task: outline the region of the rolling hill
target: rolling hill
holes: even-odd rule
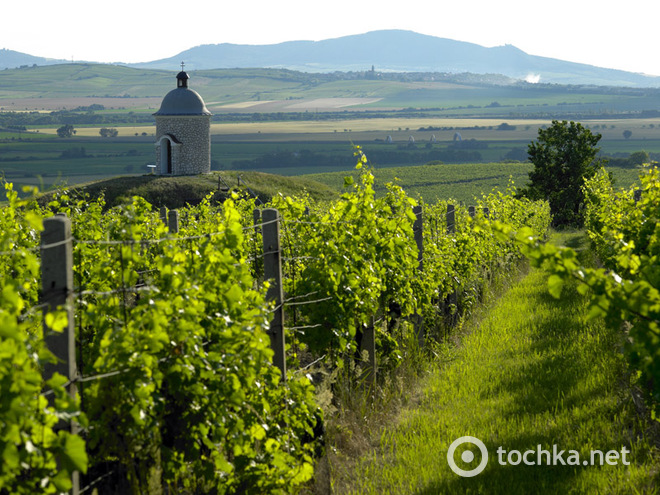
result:
[[[232,113],[250,114],[269,113],[277,118],[279,112],[309,113],[308,118],[317,113],[330,112],[337,118],[345,118],[348,111],[415,112],[424,109],[435,116],[452,117],[498,117],[504,118],[537,117],[581,118],[585,115],[630,115],[660,111],[660,89],[607,86],[575,86],[539,83],[533,84],[498,75],[431,73],[376,73],[371,71],[319,73],[300,72],[287,69],[264,68],[260,69],[219,69],[190,71],[192,87],[203,95],[208,108],[217,115]],[[127,116],[124,122],[141,122],[158,108],[163,96],[174,87],[176,70],[151,69],[89,63],[65,64],[27,67],[0,71],[0,112],[27,111],[43,112],[69,110],[85,111],[92,105],[100,105],[109,112],[134,112],[142,114],[141,120]],[[6,115],[1,123],[26,125],[26,121]],[[29,125],[47,123],[32,116]]]

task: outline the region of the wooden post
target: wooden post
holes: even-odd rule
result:
[[[468,208],[468,212],[470,217],[473,218],[476,216],[476,210],[474,206],[469,206]]]
[[[167,225],[167,209],[165,206],[161,206],[159,210],[159,216],[164,225]]]
[[[268,300],[276,304],[270,324],[270,332],[271,346],[274,352],[273,364],[279,368],[282,374],[282,379],[286,381],[286,366],[285,345],[283,299],[280,238],[279,213],[277,209],[263,209],[262,214],[263,249],[264,253],[264,279],[270,283],[266,296]]]
[[[635,189],[634,192],[634,199],[635,203],[637,203],[641,200],[642,196],[642,190],[640,189]]]
[[[375,384],[377,370],[376,353],[376,348],[375,327],[374,318],[372,317],[370,323],[362,326],[362,338],[360,344],[360,357],[363,351],[367,351],[368,355],[368,366],[362,371],[362,378],[366,380],[367,378],[373,384]]]
[[[78,391],[75,382],[77,375],[75,344],[74,313],[73,291],[74,287],[73,266],[73,251],[70,219],[62,213],[44,220],[44,229],[41,235],[41,269],[42,285],[41,302],[44,306],[44,314],[60,309],[66,312],[67,324],[62,332],[55,332],[49,327],[44,317],[44,340],[47,347],[57,359],[57,363],[44,363],[43,374],[44,381],[49,380],[56,371],[68,379],[67,391],[74,399]],[[71,494],[78,495],[80,490],[79,485],[79,473],[75,471],[72,475],[72,487]],[[72,433],[77,433],[77,426],[73,421],[68,427]]]
[[[447,234],[455,234],[455,209],[454,205],[448,204],[447,209]],[[453,305],[456,306],[457,302],[457,292],[455,282],[452,282],[453,286],[453,291],[449,295],[448,299],[449,305]],[[454,322],[454,316],[452,316],[451,321],[452,327]]]
[[[421,204],[413,208],[413,212],[415,216],[415,220],[413,226],[414,236],[418,251],[418,270],[422,271],[423,269],[423,210]]]
[[[260,224],[262,223],[261,214],[261,210],[256,208],[253,211],[253,225],[255,226],[255,230],[256,234],[261,232]]]
[[[423,209],[421,205],[413,207],[413,212],[415,215],[415,220],[413,227],[414,236],[418,251],[418,271],[422,272],[424,268],[423,257],[424,253],[423,238]],[[424,334],[423,315],[417,313],[415,320],[415,327],[419,348],[423,347],[424,341]]]
[[[455,210],[454,205],[448,203],[447,208],[446,220],[447,224],[447,233],[451,234],[455,233]]]
[[[178,212],[177,210],[170,210],[168,216],[168,226],[170,234],[174,234],[178,233],[179,229],[179,225]]]
[[[483,211],[484,218],[488,219],[489,217],[489,208],[484,206]]]

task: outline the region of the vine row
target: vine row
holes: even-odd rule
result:
[[[9,205],[0,211],[0,375],[0,493],[55,493],[72,488],[76,470],[83,473],[81,484],[87,487],[101,481],[123,492],[146,493],[156,486],[179,492],[289,491],[312,478],[322,414],[316,402],[309,370],[320,363],[347,370],[359,354],[367,329],[371,326],[380,370],[392,369],[425,339],[439,338],[440,322],[450,321],[477,296],[484,279],[521,257],[521,247],[489,226],[503,222],[518,230],[525,224],[535,236],[544,236],[550,222],[548,204],[514,199],[511,191],[483,196],[471,216],[467,209],[456,207],[454,221],[448,223],[448,203],[420,204],[391,183],[383,197],[376,197],[366,157],[356,149],[361,176],[354,183],[347,179],[345,194],[336,202],[317,204],[306,198],[277,197],[267,206],[280,212],[287,368],[295,370],[284,379],[272,362],[269,332],[274,305],[266,296],[270,281],[264,278],[263,223],[255,221],[255,201],[235,196],[216,207],[210,200],[179,210],[178,232],[170,232],[152,206],[139,197],[123,207],[106,210],[103,199],[75,198],[62,191],[44,206],[33,198],[21,201],[8,183]],[[59,212],[72,220],[73,322],[67,320],[65,309],[43,312],[40,286],[41,234],[44,220]],[[42,375],[45,363],[54,357],[46,347],[42,328],[58,333],[72,323],[75,331],[77,376],[72,380],[56,372],[46,384]],[[416,222],[421,222],[422,250],[415,240]],[[62,428],[62,420],[75,422],[77,430]],[[67,393],[74,381],[78,394]]]

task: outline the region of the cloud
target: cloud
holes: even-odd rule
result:
[[[530,73],[525,77],[525,81],[531,84],[534,84],[539,83],[541,78],[540,74],[534,74]]]

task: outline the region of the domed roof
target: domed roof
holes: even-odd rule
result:
[[[167,94],[162,101],[160,109],[154,114],[155,116],[178,115],[213,115],[206,107],[202,97],[195,91],[187,87],[188,74],[182,71],[177,75],[178,87]]]

